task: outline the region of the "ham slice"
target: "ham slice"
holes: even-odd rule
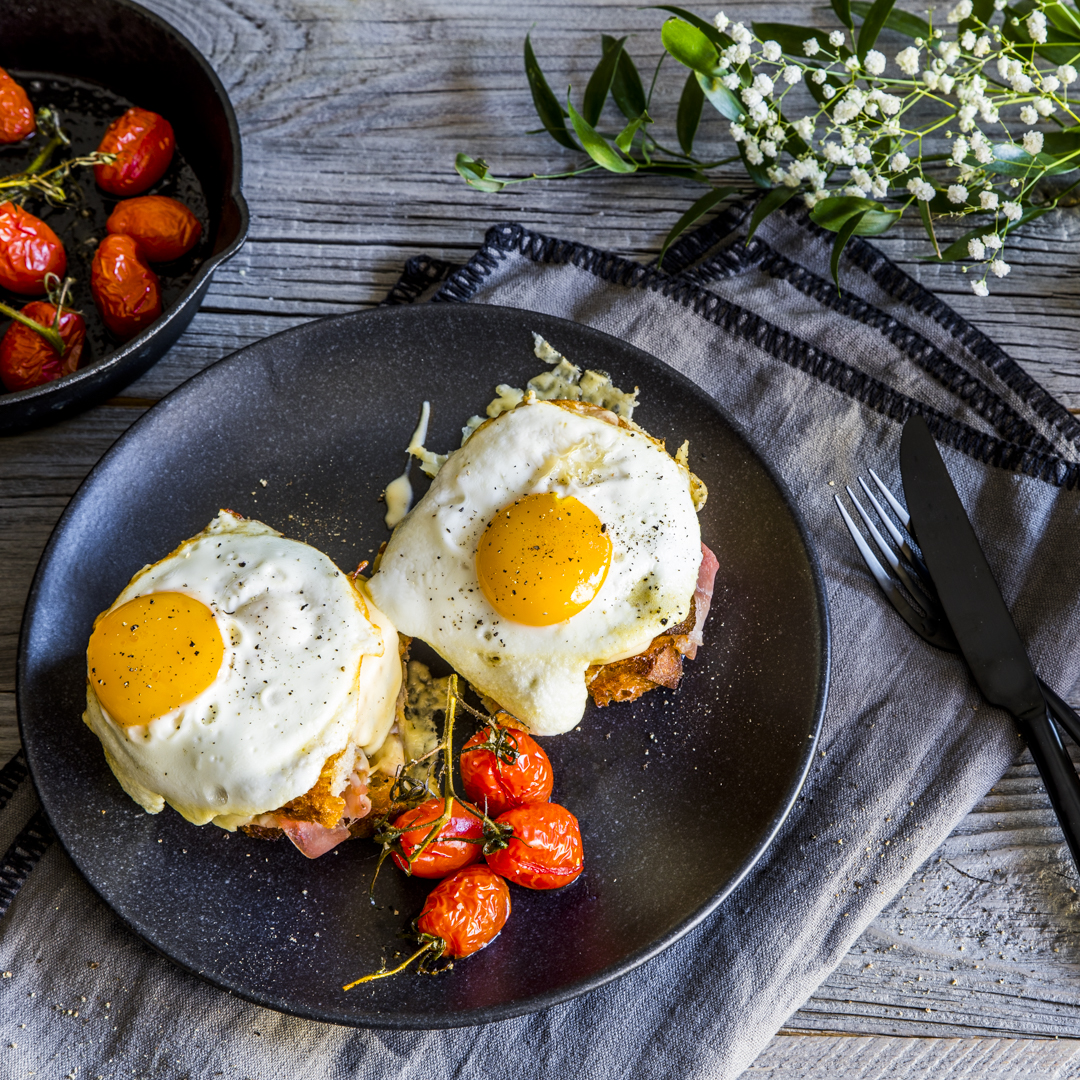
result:
[[[329,828],[314,822],[294,820],[277,814],[276,819],[278,825],[293,844],[309,859],[315,859],[331,850],[344,840],[350,837],[349,829],[342,823]]]
[[[694,598],[695,623],[689,633],[685,635],[685,643],[680,643],[680,651],[692,659],[696,656],[697,648],[704,643],[703,627],[710,608],[714,590],[715,577],[719,568],[718,560],[708,547],[702,542],[702,556]]]

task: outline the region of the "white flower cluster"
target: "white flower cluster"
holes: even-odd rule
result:
[[[953,37],[936,28],[895,54],[892,71],[886,54],[871,48],[860,62],[843,31],[815,32],[800,43],[802,56],[785,55],[776,40],[760,40],[744,25],[719,12],[714,24],[732,43],[720,51],[721,81],[745,112],[729,129],[748,165],[762,169],[772,184],[801,189],[808,207],[838,195],[877,200],[889,198],[901,206],[929,203],[932,213],[994,215],[984,235],[966,245],[971,259],[984,264],[982,279],[972,282],[976,295],[988,295],[987,274],[1003,278],[1010,270],[1001,255],[1008,228],[1023,216],[1025,200],[1052,160],[1044,157],[1045,135],[1036,125],[1050,117],[1065,113],[1064,126],[1080,125],[1080,113],[1068,90],[1079,79],[1076,67],[1066,63],[1052,70],[1040,68],[1030,49],[1006,37],[992,15],[985,23],[975,14],[972,0],[959,0],[945,15]],[[934,164],[928,176],[921,160],[923,136],[948,124],[957,132],[944,166]],[[1026,151],[1029,170],[1019,178],[986,171],[999,155],[998,146]],[[818,105],[796,117],[783,115],[784,97],[799,83],[807,84]],[[1047,42],[1046,0],[1038,0],[1022,24],[1036,45]],[[924,101],[938,106],[936,119],[916,121],[908,112]],[[1025,130],[1011,132],[1001,112],[1016,105]],[[994,0],[994,12],[1004,11],[1007,0]]]

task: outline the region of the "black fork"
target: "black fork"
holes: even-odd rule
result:
[[[907,535],[899,529],[867,483],[859,476],[858,483],[893,543],[887,541],[849,485],[846,490],[862,521],[892,573],[888,571],[868,544],[838,495],[833,497],[865,564],[896,611],[917,634],[930,644],[949,652],[959,652],[959,648],[936,594],[931,577],[921,557],[912,545],[912,540],[917,544],[906,510],[876,473],[870,468],[870,475],[879,492]],[[1040,685],[1048,707],[1054,718],[1074,742],[1080,745],[1080,717],[1056,692],[1040,679]]]

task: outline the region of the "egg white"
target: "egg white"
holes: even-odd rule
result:
[[[88,680],[85,721],[101,741],[109,764],[125,791],[150,813],[158,813],[166,802],[197,826],[211,821],[230,830],[259,814],[272,811],[313,788],[328,758],[341,753],[335,778],[343,788],[360,749],[371,754],[380,747],[393,724],[402,675],[397,632],[387,618],[329,558],[309,545],[287,539],[268,526],[222,511],[205,530],[136,575],[107,611],[148,592],[176,591],[195,597],[210,609],[224,641],[224,657],[215,681],[192,701],[144,725],[124,727],[107,715]]]
[[[530,401],[481,426],[443,465],[428,491],[396,529],[370,582],[371,595],[402,632],[426,641],[474,686],[542,735],[568,731],[580,721],[587,701],[585,669],[638,654],[657,636],[687,617],[701,559],[699,523],[691,494],[689,472],[643,432],[544,401]],[[538,628],[509,620],[495,611],[479,586],[474,559],[481,536],[496,512],[523,495],[546,492],[577,498],[598,516],[612,540],[612,561],[602,588],[587,607],[564,622]]]

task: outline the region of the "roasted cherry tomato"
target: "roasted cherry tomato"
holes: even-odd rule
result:
[[[94,299],[103,320],[110,331],[118,337],[126,339],[135,335],[156,319],[162,312],[159,282],[157,276],[142,259],[136,242],[127,235],[108,235],[100,242],[92,264],[91,288]]]
[[[34,110],[25,91],[4,69],[0,67],[0,144],[18,142],[36,130],[36,124]]]
[[[440,798],[433,798],[399,816],[391,823],[393,828],[406,830],[399,839],[404,856],[395,851],[392,857],[398,867],[420,878],[441,878],[464,866],[477,861],[482,853],[482,844],[454,838],[460,837],[482,842],[483,834],[483,822],[456,799],[453,803],[451,816],[436,838],[413,861],[410,869],[407,860],[422,843],[444,811],[444,801]]]
[[[512,826],[513,834],[507,846],[486,856],[488,865],[497,873],[518,885],[534,889],[552,889],[561,887],[575,880],[583,872],[583,848],[580,830],[576,817],[562,806],[548,802],[515,807],[499,816],[495,822]]]
[[[46,223],[10,201],[0,204],[0,286],[18,294],[31,296],[45,293],[45,276],[51,273],[62,278],[66,270],[67,258],[61,241]]]
[[[136,195],[145,191],[160,179],[170,164],[175,147],[174,133],[171,125],[163,116],[134,106],[109,126],[98,148],[99,152],[116,154],[118,158],[111,164],[95,165],[95,177],[99,186],[110,193],[123,196]]]
[[[0,380],[8,391],[22,390],[53,381],[76,370],[85,342],[85,323],[81,315],[65,307],[61,315],[57,329],[65,345],[62,356],[40,335],[20,322],[12,322],[0,343]],[[44,327],[53,327],[56,314],[55,305],[44,301],[33,301],[21,309],[21,313]]]
[[[428,896],[415,924],[419,932],[442,940],[445,944],[442,955],[451,958],[460,958],[473,954],[488,945],[499,934],[509,917],[511,906],[509,890],[504,880],[483,864],[464,866],[439,883]]]
[[[145,259],[151,262],[165,262],[178,259],[192,249],[201,234],[201,225],[193,213],[179,201],[163,196],[143,196],[119,202],[105,225],[110,234],[126,234],[136,240]]]
[[[508,713],[499,713],[495,720],[500,729],[497,734],[486,728],[473,735],[464,745],[460,759],[460,769],[465,792],[473,803],[495,817],[514,807],[549,800],[553,786],[553,774],[550,762],[545,752],[528,733],[516,726],[514,719]]]

